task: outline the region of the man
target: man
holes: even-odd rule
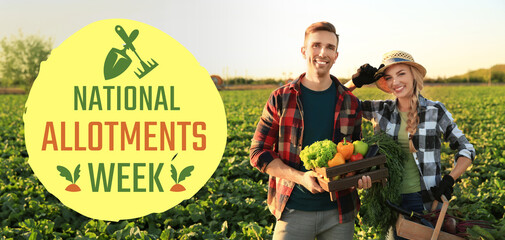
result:
[[[358,140],[361,136],[362,115],[358,100],[333,76],[329,73],[338,56],[338,36],[333,25],[327,22],[317,22],[306,28],[304,45],[300,50],[306,62],[307,70],[292,82],[275,90],[269,98],[264,109],[253,138],[250,151],[251,165],[270,175],[267,202],[270,210],[278,220],[274,232],[274,239],[352,239],[354,230],[354,219],[359,208],[359,199],[355,189],[348,189],[337,193],[337,201],[332,202],[328,193],[324,191],[318,183],[317,174],[304,168],[299,156],[300,150],[316,141],[330,139],[336,143],[341,141],[344,137],[348,140]],[[358,188],[369,188],[372,184],[369,176],[358,180]]]

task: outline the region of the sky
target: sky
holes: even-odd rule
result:
[[[427,68],[427,77],[436,78],[463,74],[470,70],[490,67],[496,64],[505,64],[505,0],[460,1],[400,1],[396,0],[376,1],[348,1],[256,0],[252,1],[230,0],[165,0],[122,1],[76,0],[0,0],[0,38],[16,35],[21,31],[26,35],[36,34],[52,38],[56,47],[78,30],[95,21],[114,18],[124,18],[142,22],[162,30],[187,48],[210,74],[218,74],[225,78],[242,77],[258,79],[265,78],[294,78],[305,71],[306,66],[300,50],[303,44],[304,31],[312,22],[327,21],[334,24],[340,37],[339,56],[331,71],[336,77],[349,78],[364,62],[378,67],[384,53],[393,50],[401,50],[411,53],[416,61]]]

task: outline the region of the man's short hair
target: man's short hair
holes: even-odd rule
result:
[[[317,22],[312,24],[306,29],[305,34],[304,45],[306,42],[307,36],[311,33],[313,33],[319,31],[327,31],[335,34],[335,35],[337,39],[337,49],[338,47],[339,40],[339,36],[336,32],[334,25],[328,22],[323,21],[321,22]]]

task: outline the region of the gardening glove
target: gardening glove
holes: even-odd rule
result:
[[[449,175],[445,175],[442,180],[437,186],[433,187],[430,189],[435,200],[439,201],[441,204],[442,200],[441,198],[442,194],[449,200],[451,199],[453,191],[454,179]]]
[[[377,72],[386,66],[383,64],[381,64],[378,69],[374,75],[374,80],[376,81],[383,77],[384,75],[384,71],[383,71],[379,73]]]
[[[364,85],[370,84],[373,83],[379,79],[380,78],[374,78],[375,73],[377,72],[377,68],[374,67],[368,64],[364,64],[358,69],[356,73],[352,75],[352,80],[355,86],[359,88],[360,88]]]

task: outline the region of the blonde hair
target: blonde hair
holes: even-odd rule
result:
[[[410,69],[413,77],[413,91],[412,98],[410,102],[410,108],[409,106],[407,125],[406,129],[409,134],[409,146],[410,152],[417,152],[413,144],[413,140],[412,139],[417,130],[419,122],[418,110],[419,106],[419,96],[420,92],[423,88],[424,78],[420,71],[416,68],[410,65]]]

